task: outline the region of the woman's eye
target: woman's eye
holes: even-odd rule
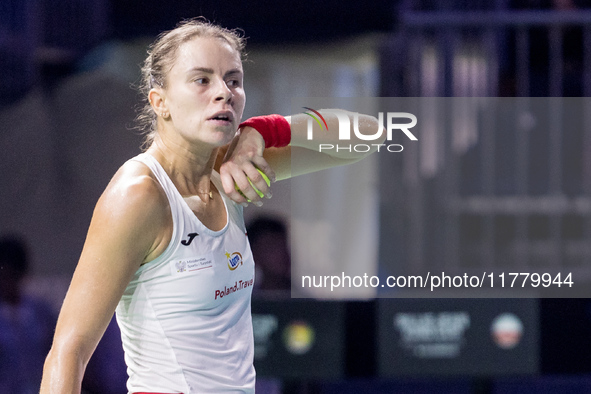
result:
[[[198,78],[193,81],[199,84],[206,84],[210,81],[206,78]]]
[[[228,86],[233,87],[239,87],[240,85],[240,81],[238,80],[229,80],[227,83]]]

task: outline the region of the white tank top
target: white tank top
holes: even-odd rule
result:
[[[229,199],[223,192],[219,174],[212,172],[212,181],[222,196],[227,214],[227,224],[221,231],[213,231],[207,228],[197,219],[157,160],[145,152],[133,159],[140,161],[149,167],[165,191],[169,201],[174,227],[171,242],[161,256],[140,267],[127,287],[116,309],[117,320],[120,327],[129,378],[127,387],[130,392],[193,393],[254,393],[255,375],[253,364],[253,337],[250,302],[254,276],[254,264],[244,225],[242,207]]]

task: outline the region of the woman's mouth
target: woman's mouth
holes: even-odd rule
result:
[[[216,114],[208,119],[209,122],[213,122],[216,125],[224,126],[231,125],[233,121],[233,117],[231,113],[229,112],[222,112]]]

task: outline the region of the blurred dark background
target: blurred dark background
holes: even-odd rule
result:
[[[57,310],[80,251],[93,206],[114,170],[137,150],[141,137],[123,129],[131,128],[137,96],[132,89],[148,42],[183,18],[201,16],[227,27],[244,29],[250,48],[285,48],[320,45],[335,46],[368,34],[375,37],[379,84],[373,95],[412,97],[490,96],[525,97],[589,97],[591,92],[591,3],[583,0],[505,0],[295,1],[205,1],[1,0],[0,5],[0,187],[0,231],[4,234],[20,233],[31,254],[29,293],[49,296],[47,308]],[[560,393],[591,392],[591,303],[586,299],[502,300],[433,300],[425,303],[395,300],[326,302],[290,300],[277,291],[256,294],[253,304],[261,393]],[[391,274],[397,264],[441,264],[443,268],[498,267],[501,261],[520,262],[525,269],[541,269],[549,262],[558,262],[588,278],[591,264],[590,135],[588,124],[572,132],[545,130],[541,142],[509,128],[492,136],[483,132],[454,139],[461,148],[452,148],[452,132],[440,138],[430,151],[380,159],[380,176],[396,174],[403,180],[395,190],[386,183],[379,188],[381,228],[380,273]],[[15,381],[15,338],[34,318],[14,318],[29,306],[13,297],[0,307],[0,392],[21,393],[35,392],[35,383]],[[117,329],[112,323],[90,366],[84,386],[87,393],[117,393],[125,377]],[[514,352],[495,346],[492,321],[503,315],[519,338]],[[417,357],[417,349],[449,349],[457,346],[460,354],[449,358]],[[413,322],[415,331],[425,334],[416,344],[395,321]],[[503,153],[493,147],[509,136],[515,143]],[[117,51],[128,51],[131,63],[117,63]],[[107,64],[111,73],[92,73]],[[457,322],[466,322],[470,323],[457,331]],[[398,255],[394,265],[386,256]],[[421,145],[430,146],[426,134]]]
[[[166,2],[153,0],[141,1],[73,0],[55,2],[47,0],[5,0],[0,6],[0,65],[5,72],[0,87],[3,93],[0,103],[6,104],[20,97],[35,84],[53,82],[58,78],[76,71],[77,63],[92,48],[107,40],[128,40],[140,37],[154,37],[161,32],[173,28],[181,19],[202,16],[225,27],[244,29],[250,45],[265,44],[308,43],[320,40],[328,41],[370,31],[390,31],[394,25],[396,2],[380,0],[364,4],[360,2],[341,2],[333,0],[319,2],[309,1],[288,2],[259,0],[251,1],[205,1],[177,0]]]

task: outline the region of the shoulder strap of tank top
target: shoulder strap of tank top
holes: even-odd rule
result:
[[[185,221],[183,216],[183,212],[181,202],[182,198],[168,175],[158,161],[151,155],[147,153],[142,153],[132,159],[140,162],[146,165],[152,172],[164,190],[168,199],[173,222],[173,233],[169,244],[165,251],[161,255],[151,262],[153,264],[146,264],[139,269],[142,269],[147,266],[154,266],[154,263],[167,260],[180,240],[179,227],[183,226]]]

